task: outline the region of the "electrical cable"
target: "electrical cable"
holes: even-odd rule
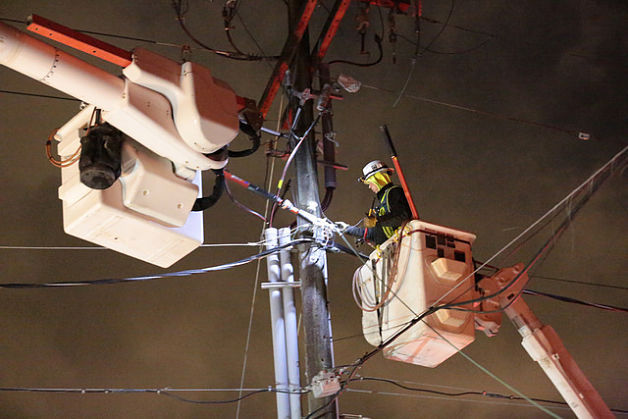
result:
[[[544,276],[534,274],[536,275],[530,275],[530,278],[536,278],[546,280],[584,285],[605,288],[617,289],[627,291],[628,287],[607,284],[595,283],[583,281],[574,280],[552,277]]]
[[[569,226],[577,213],[588,201],[591,197],[608,178],[618,169],[626,164],[626,155],[628,150],[627,146],[563,199],[549,211],[501,250],[490,258],[486,263],[490,263],[495,257],[528,232],[533,230],[533,227],[541,223],[544,218],[553,212],[556,208],[562,208],[564,203],[569,204],[569,210],[565,219],[523,269],[510,281],[498,291],[492,294],[457,303],[446,304],[438,307],[441,308],[449,308],[461,311],[476,311],[475,310],[458,307],[455,305],[464,305],[483,301],[494,298],[504,292],[513,285],[523,274],[528,272],[540,258],[552,249],[558,239]],[[507,305],[497,310],[483,311],[477,311],[475,312],[482,313],[502,312],[516,300],[516,297],[511,299]],[[464,282],[464,279],[433,304],[436,305],[455,290],[458,286]],[[571,204],[573,198],[581,193],[583,194],[578,202],[572,207]],[[485,266],[481,266],[473,271],[467,278],[476,273]],[[525,283],[517,294],[517,296],[522,293]],[[533,234],[538,234],[538,230]]]
[[[583,131],[574,130],[556,126],[550,124],[542,123],[530,120],[478,109],[466,106],[449,103],[415,95],[406,94],[404,97],[414,100],[447,107],[453,109],[469,112],[485,116],[529,125],[564,133],[571,135],[577,136]],[[80,102],[78,99],[49,95],[15,91],[0,89],[0,93],[37,97]],[[381,91],[389,93],[396,93],[392,90],[365,84],[361,86],[369,89]]]
[[[397,98],[394,102],[392,106],[394,109],[397,106],[402,97],[403,97],[411,79],[416,65],[417,57],[421,55],[436,42],[448,26],[452,15],[455,8],[455,0],[451,0],[451,6],[447,17],[444,24],[436,35],[432,39],[424,49],[423,52],[419,52],[419,48],[420,48],[418,35],[417,36],[417,41],[414,56],[411,61],[411,67],[408,73],[407,78]],[[419,34],[421,33],[419,32],[416,33]]]
[[[402,380],[397,380],[379,377],[365,377],[359,376],[352,381],[370,381],[387,383],[409,391],[433,394],[452,398],[461,397],[467,395],[480,396],[497,399],[514,400],[525,400],[520,397],[513,395],[508,395],[494,392],[469,390],[460,392],[447,392],[434,390],[418,387],[414,387],[402,384]],[[530,398],[537,402],[551,404],[569,409],[570,409],[569,404],[563,401],[539,398]],[[618,413],[623,414],[628,413],[628,410],[614,408],[609,409],[614,413]],[[424,383],[415,383],[413,384],[429,385]],[[459,389],[456,387],[452,387],[450,388]],[[446,388],[451,386],[442,386]],[[524,406],[530,406],[528,403]]]
[[[261,264],[261,260],[258,260],[256,267],[256,272],[251,301],[249,312],[249,317],[242,367],[240,381],[240,388],[244,385],[246,371],[248,359],[248,353],[250,345],[250,341],[255,309],[255,305],[258,287]],[[274,171],[275,159],[270,159],[267,154],[265,161],[265,178],[263,183],[268,191],[271,185]],[[278,110],[277,133],[280,128],[280,117],[284,103],[284,97],[282,94],[280,101]],[[264,219],[268,220],[270,207],[270,203],[267,199],[265,202]],[[260,241],[265,243],[264,236],[267,222],[263,222],[260,234]],[[239,419],[240,409],[240,401],[238,401],[236,409],[236,419]],[[260,252],[263,248],[263,245],[260,245]],[[275,143],[279,137],[275,137]],[[271,149],[273,144],[271,139]],[[238,395],[242,395],[241,391]]]
[[[228,156],[232,158],[239,158],[246,157],[254,153],[259,148],[261,139],[261,135],[254,130],[251,126],[243,122],[240,122],[239,125],[241,131],[248,135],[250,140],[252,143],[251,148],[237,151],[232,150],[228,150]]]
[[[338,59],[329,61],[327,65],[331,65],[341,63],[361,67],[369,67],[374,66],[380,63],[383,59],[383,55],[382,38],[378,34],[374,34],[374,39],[378,48],[378,52],[379,56],[375,61],[368,63],[361,63],[353,61]]]
[[[81,102],[81,100],[69,97],[64,97],[51,95],[31,93],[27,92],[21,92],[8,90],[0,89],[0,93],[11,94],[16,95],[36,97],[63,100],[77,102]]]
[[[466,359],[483,372],[520,397],[549,415],[557,419],[561,419],[560,417],[535,401],[501,379],[496,375],[480,364],[459,348],[454,345],[450,340],[426,322],[424,320],[424,324],[440,337],[444,341],[453,348]]]
[[[297,136],[294,132],[302,111],[302,107],[299,107],[290,131],[290,136],[294,138],[298,141],[292,150],[285,164],[280,178],[276,185],[278,185],[276,195],[282,197],[281,192],[288,169],[302,143],[307,139],[311,131],[321,118],[321,113],[319,113],[309,126],[301,137]],[[269,226],[272,227],[274,217],[274,213],[277,207],[277,203],[275,202],[272,208],[270,217]]]
[[[153,44],[162,46],[166,46],[179,48],[183,48],[184,45],[165,42],[142,38],[123,35],[109,33],[99,32],[87,30],[73,29],[77,32],[93,35],[96,35],[121,39],[130,40]],[[4,21],[13,23],[17,23],[27,25],[30,23],[25,20],[20,20],[0,17],[0,21]]]
[[[451,401],[451,399],[445,396],[422,394],[419,392],[405,393],[365,389],[346,388],[346,393],[358,393],[372,395],[392,396],[410,398],[441,400]],[[493,400],[460,397],[462,398],[455,398],[454,400],[459,403],[473,403],[491,405],[495,405],[512,407],[533,408],[537,408],[534,406],[529,404],[516,401],[501,401],[501,399]],[[556,405],[551,404],[548,408],[553,409],[571,410],[568,406]]]
[[[0,245],[0,250],[110,250],[109,248],[98,246],[20,246]],[[264,244],[263,240],[258,242],[230,243],[202,243],[199,247],[248,247],[258,247]]]
[[[0,288],[16,289],[37,288],[50,288],[69,287],[99,285],[109,285],[113,284],[149,281],[177,277],[183,277],[228,269],[246,264],[265,257],[280,250],[300,243],[313,242],[312,239],[303,238],[294,240],[287,244],[263,251],[257,254],[237,261],[215,266],[197,269],[193,269],[174,272],[134,277],[114,279],[84,280],[86,281],[62,281],[43,283],[0,283]]]
[[[509,395],[504,395],[499,393],[495,393],[484,391],[472,391],[452,392],[448,392],[408,386],[400,383],[399,381],[391,379],[376,377],[359,377],[352,380],[353,381],[371,381],[388,383],[406,390],[453,397],[459,397],[469,395],[483,396],[506,399],[513,400],[523,400],[521,397]],[[531,398],[533,400],[538,402],[551,403],[563,405],[569,405],[565,402],[545,399]]]
[[[86,30],[75,29],[77,32],[114,38],[136,41],[181,49],[187,46],[185,45],[143,38],[124,35]],[[598,56],[591,55],[576,51],[567,51],[566,55],[584,59],[593,62],[603,62],[609,64],[625,67],[625,65],[616,60]],[[452,24],[449,27],[462,31],[485,36],[490,39],[494,39],[508,45],[513,43],[514,40],[509,40],[496,34]],[[0,21],[27,25],[29,23],[24,20],[0,17]],[[443,25],[444,22],[423,15],[420,20],[430,23]],[[469,52],[465,50],[458,52],[444,52],[431,49],[428,51],[437,54],[463,54]],[[527,45],[539,47],[545,46],[525,40]],[[53,97],[57,99],[76,100],[58,97]],[[204,48],[194,48],[192,49],[207,50]],[[398,36],[402,37],[399,33]]]
[[[435,50],[430,47],[426,47],[423,52],[429,52],[434,54],[445,55],[461,55],[469,53],[478,50],[488,43],[492,39],[488,38],[477,45],[466,49],[455,51],[443,51]],[[416,46],[416,42],[401,34],[397,35],[402,39],[411,44]]]
[[[211,195],[205,197],[201,197],[196,199],[191,210],[194,212],[203,211],[211,207],[216,204],[222,195],[225,188],[225,183],[224,173],[223,169],[212,169],[216,177],[214,182],[214,186]]]
[[[58,159],[52,155],[51,147],[53,139],[58,129],[54,129],[49,135],[45,144],[46,155],[49,162],[54,166],[58,168],[63,168],[68,167],[79,161],[81,151],[81,147],[80,143],[76,151],[71,155],[65,159]]]
[[[524,289],[523,294],[531,295],[536,296],[541,296],[553,299],[560,301],[582,305],[605,310],[609,311],[622,312],[628,313],[628,308],[619,307],[606,304],[594,303],[590,302],[569,297],[562,296],[554,294],[528,289]]]
[[[182,402],[207,405],[220,404],[228,404],[237,402],[257,394],[268,393],[308,394],[310,390],[304,389],[296,392],[294,391],[278,389],[271,386],[265,388],[216,389],[200,388],[97,388],[52,388],[30,387],[4,387],[0,388],[0,392],[24,392],[66,394],[129,394],[147,393],[166,396]],[[185,392],[236,392],[248,391],[247,393],[236,398],[221,400],[198,400],[182,397],[175,394]]]
[[[181,28],[190,39],[199,46],[206,50],[211,52],[219,56],[226,58],[243,61],[258,61],[270,59],[275,60],[279,58],[278,56],[259,56],[247,54],[242,54],[235,51],[226,51],[213,48],[207,45],[195,37],[187,27],[184,22],[184,16],[187,12],[186,8],[183,0],[172,0],[171,4],[176,14],[177,19]]]
[[[262,215],[246,206],[238,201],[233,195],[228,184],[228,182],[225,182],[225,190],[227,194],[230,199],[237,207],[254,216],[255,216],[260,219],[264,222],[266,222],[266,218]]]
[[[447,107],[453,109],[460,110],[477,114],[490,117],[534,126],[573,135],[577,137],[582,131],[574,130],[556,126],[550,124],[542,123],[530,120],[478,109],[467,106],[453,104],[424,97],[415,95],[405,94],[404,97],[414,100]],[[392,90],[365,84],[362,84],[362,87],[392,93],[396,93]]]
[[[449,27],[462,31],[485,36],[491,39],[497,40],[509,46],[514,43],[521,42],[521,39],[506,39],[505,37],[485,31],[468,28],[450,23]],[[617,65],[625,67],[626,65],[614,59],[609,59],[605,57],[595,56],[576,51],[568,51],[564,54],[571,56],[588,60],[595,62],[603,62],[609,64]],[[529,46],[536,47],[535,51],[543,51],[546,46],[544,44],[531,42],[526,38],[522,41]],[[430,23],[443,25],[443,22],[435,19],[423,16],[422,20]],[[431,51],[437,53],[441,52]]]

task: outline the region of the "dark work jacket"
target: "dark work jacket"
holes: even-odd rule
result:
[[[368,242],[377,245],[381,244],[393,235],[396,229],[400,227],[403,223],[411,218],[411,212],[402,188],[390,182],[382,188],[377,194],[372,207],[377,220],[375,227],[371,228],[349,227],[345,232],[350,235],[362,238]]]

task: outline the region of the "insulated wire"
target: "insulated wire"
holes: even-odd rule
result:
[[[246,370],[248,359],[248,352],[250,344],[250,339],[254,315],[254,309],[259,281],[259,277],[261,266],[261,260],[257,262],[256,273],[250,309],[244,354],[240,380],[240,388],[244,385]],[[266,190],[269,190],[272,180],[274,171],[275,159],[270,159],[270,157],[266,155],[266,165],[265,178]],[[284,102],[284,96],[281,94],[278,113],[277,128],[277,132],[279,132],[281,115]],[[270,205],[269,200],[265,201],[264,219],[268,220]],[[260,234],[260,239],[264,241],[264,233],[266,229],[267,221],[262,224],[262,228]],[[240,401],[238,401],[236,409],[236,419],[239,419],[240,409]],[[263,246],[260,246],[260,251],[262,250]],[[242,392],[238,393],[241,397]]]
[[[523,294],[546,297],[560,301],[582,305],[605,310],[609,311],[622,312],[628,313],[628,308],[619,307],[606,304],[594,303],[573,298],[549,293],[528,289],[524,289]]]
[[[577,284],[598,287],[603,288],[607,288],[623,290],[625,291],[628,290],[628,287],[606,284],[588,282],[561,278],[551,277],[539,275],[531,275],[530,278],[536,278],[546,280],[561,282]]]
[[[439,400],[450,400],[449,396],[433,395],[404,393],[362,389],[348,388],[345,391],[349,393],[357,393],[373,395],[393,396],[411,398]],[[514,407],[536,408],[536,407],[527,403],[515,402],[521,399],[513,395],[512,402],[485,400],[481,400],[466,398],[455,398],[456,402],[469,403],[473,403]],[[567,406],[557,405],[553,405],[549,408],[556,409],[572,410]],[[487,397],[491,397],[491,393],[487,393]]]
[[[0,89],[0,93],[4,93],[9,94],[25,96],[38,97],[52,99],[64,100],[77,102],[81,102],[81,100],[69,97],[65,97],[50,95],[40,94],[25,92],[14,91],[2,89]]]
[[[0,392],[25,392],[44,393],[87,394],[110,394],[147,393],[166,396],[182,402],[207,405],[218,404],[228,404],[237,402],[257,394],[270,392],[273,393],[306,394],[310,391],[305,389],[296,392],[288,390],[283,390],[269,386],[266,388],[241,388],[237,389],[183,388],[77,388],[53,388],[31,387],[1,387]],[[247,393],[236,398],[221,400],[198,400],[182,397],[175,394],[185,392],[234,392],[236,391],[240,392],[247,391]]]
[[[180,48],[187,47],[185,45],[137,37],[122,35],[118,34],[74,29],[78,32],[89,34],[121,39],[130,40],[170,47]],[[468,28],[459,25],[449,24],[449,27],[465,32],[486,36],[489,40],[494,39],[510,45],[514,40],[509,40],[496,34],[485,31]],[[569,51],[565,53],[567,55],[595,62],[595,61],[624,66],[626,66],[614,60],[609,59],[605,57],[595,56],[576,51]],[[0,17],[0,21],[27,25],[29,23],[24,20]],[[420,19],[429,23],[442,25],[445,23],[429,17],[423,16]],[[457,52],[446,52],[430,50],[430,52],[438,54],[461,54],[469,52],[471,50],[465,50]],[[529,41],[525,41],[528,45],[542,47],[543,45],[535,43]],[[205,50],[204,48],[196,47],[192,47],[192,49]],[[73,100],[73,99],[54,97],[58,99]],[[404,38],[401,34],[397,35]]]
[[[387,383],[409,391],[428,393],[452,398],[466,396],[466,395],[481,396],[500,399],[515,400],[522,400],[521,397],[516,396],[484,391],[479,391],[468,389],[462,389],[458,387],[442,386],[435,386],[438,387],[442,387],[456,389],[465,391],[451,392],[442,391],[410,386],[403,384],[401,380],[397,380],[379,377],[365,377],[359,376],[353,380],[356,381],[370,381]],[[554,406],[570,409],[568,403],[562,401],[538,398],[530,398],[537,402],[554,404],[560,406]],[[414,383],[412,384],[417,384],[430,386],[430,384]],[[528,403],[521,406],[530,406]]]
[[[264,222],[266,221],[265,217],[248,207],[238,201],[233,195],[229,186],[228,187],[228,182],[229,181],[225,180],[225,190],[227,194],[230,199],[237,207],[250,214],[260,219]]]
[[[472,47],[466,49],[455,51],[441,51],[435,50],[429,47],[424,48],[424,52],[429,52],[434,54],[449,55],[460,55],[469,53],[477,50],[481,48],[488,43],[492,39],[488,38],[480,43]],[[409,43],[416,46],[416,42],[412,40],[404,35],[398,34],[399,37]]]
[[[438,308],[450,308],[461,311],[474,311],[471,309],[461,308],[455,306],[483,301],[494,297],[504,292],[514,284],[523,274],[528,272],[536,262],[546,255],[549,250],[551,250],[562,233],[568,228],[576,214],[586,203],[597,190],[611,175],[616,165],[620,167],[626,163],[622,158],[628,147],[626,147],[598,170],[582,184],[576,188],[547,213],[538,220],[515,239],[516,240],[528,231],[556,208],[560,208],[563,202],[567,202],[571,205],[571,199],[586,189],[586,193],[576,205],[573,209],[571,207],[567,217],[525,267],[522,271],[517,274],[512,280],[498,291],[492,294],[461,302],[442,305]],[[514,242],[514,240],[508,245],[469,275],[465,280],[476,273],[489,263],[501,252]],[[497,310],[483,311],[476,311],[479,313],[485,313],[502,312],[514,302],[517,298],[513,298],[507,305]],[[440,299],[434,303],[434,306],[444,299],[446,295],[450,294],[464,282],[464,279],[451,289]],[[524,284],[521,288],[517,295],[520,295],[523,290]],[[533,234],[537,234],[539,230]]]
[[[405,97],[410,99],[447,107],[453,109],[469,112],[485,116],[538,127],[577,136],[581,131],[560,127],[548,124],[502,114],[482,110],[468,106],[459,105],[415,95],[406,94]],[[0,89],[0,93],[28,96],[71,101],[80,102],[78,99],[49,95],[15,91]],[[392,90],[366,84],[362,84],[363,87],[374,90],[390,93],[396,93]]]
[[[412,57],[411,66],[406,81],[397,98],[391,107],[396,108],[399,102],[404,95],[407,88],[414,72],[418,55],[421,55],[435,43],[440,37],[444,31],[448,26],[452,15],[455,8],[455,0],[452,0],[450,9],[448,15],[444,24],[440,30],[437,34],[428,44],[424,49],[422,53],[419,53],[419,46],[418,38],[415,48],[415,53],[413,59]]]
[[[506,250],[516,243],[529,232],[533,230],[538,225],[542,223],[544,219],[552,214],[557,210],[563,207],[564,204],[569,202],[575,196],[591,186],[591,184],[605,173],[607,169],[613,170],[612,167],[619,162],[620,166],[624,154],[628,151],[628,147],[625,147],[604,165],[571,192],[564,198],[522,232],[494,254],[486,261],[455,286],[433,303],[434,306],[440,303],[445,298],[463,284],[465,280],[474,275],[490,263]],[[460,304],[466,304],[475,301],[468,301]],[[477,300],[482,301],[489,298],[482,298]],[[547,241],[546,245],[551,243]],[[516,280],[521,275],[518,275]]]
[[[415,100],[424,102],[473,113],[494,118],[530,125],[551,130],[565,133],[577,136],[581,131],[569,129],[525,119],[482,110],[467,106],[459,105],[415,95],[405,94],[404,97]],[[373,90],[377,90],[390,93],[396,93],[392,90],[365,84],[361,86]]]
[[[110,250],[109,248],[98,246],[22,246],[0,245],[0,250]],[[257,242],[233,243],[205,243],[200,245],[201,248],[206,247],[258,247],[264,243],[264,241],[259,241]]]
[[[278,56],[271,56],[267,57],[263,56],[257,56],[246,54],[242,54],[236,51],[229,51],[221,50],[210,47],[195,37],[187,27],[184,22],[184,15],[188,12],[183,10],[182,0],[172,0],[171,4],[175,11],[180,27],[192,41],[201,47],[219,56],[226,58],[243,61],[259,61],[269,59],[278,59]]]
[[[0,283],[0,288],[20,289],[31,288],[49,288],[97,285],[105,285],[134,282],[139,282],[176,277],[183,277],[228,269],[246,264],[265,257],[282,249],[299,243],[312,242],[313,240],[304,238],[295,240],[287,244],[263,251],[257,254],[237,261],[215,266],[197,269],[186,270],[174,272],[142,276],[117,279],[106,279],[79,281],[63,281],[43,283]]]
[[[543,406],[533,399],[528,397],[514,387],[510,385],[476,361],[467,354],[461,350],[446,337],[437,330],[424,321],[422,322],[439,336],[443,340],[452,347],[466,359],[483,372],[488,375],[496,381],[528,402],[556,419],[560,419],[560,417]]]

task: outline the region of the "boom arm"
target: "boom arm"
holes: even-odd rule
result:
[[[563,344],[560,338],[551,326],[545,325],[536,317],[527,304],[521,297],[519,292],[528,281],[527,272],[521,272],[524,264],[518,264],[512,267],[503,269],[492,277],[482,279],[479,286],[485,295],[494,294],[508,284],[519,274],[518,280],[505,292],[499,294],[493,299],[485,300],[482,304],[482,310],[494,308],[497,302],[500,307],[505,307],[504,312],[515,326],[523,338],[522,345],[534,361],[538,362],[541,367],[578,418],[610,418],[614,417],[605,403],[574,360]],[[500,322],[493,319],[493,324]]]

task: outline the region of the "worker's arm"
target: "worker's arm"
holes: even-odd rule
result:
[[[343,233],[356,237],[360,238],[370,243],[379,244],[383,243],[387,239],[385,235],[380,227],[376,226],[372,228],[365,228],[350,226]]]

